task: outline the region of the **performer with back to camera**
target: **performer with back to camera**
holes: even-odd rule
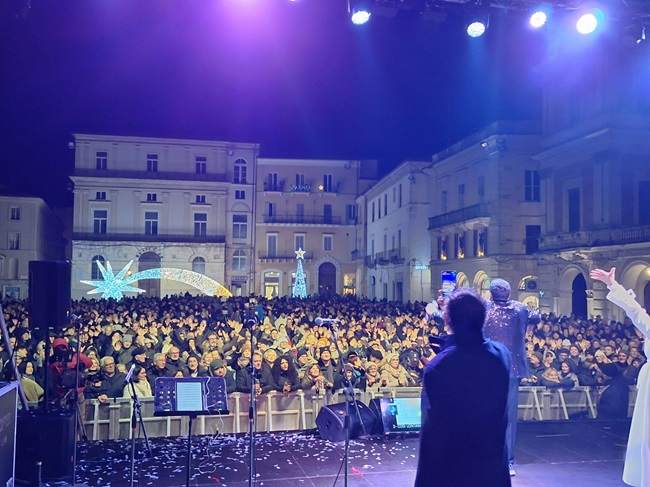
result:
[[[637,396],[631,423],[624,465],[623,480],[626,484],[636,487],[645,487],[650,486],[650,419],[649,415],[650,393],[650,378],[647,365],[643,365],[637,380]],[[631,290],[626,290],[615,278],[616,267],[612,267],[609,272],[601,269],[595,269],[590,272],[590,278],[605,283],[609,291],[607,299],[622,308],[637,328],[644,336],[644,353],[650,357],[650,317],[644,308],[637,302],[635,293]]]
[[[426,365],[423,376],[422,413],[422,425],[417,473],[415,487],[511,486],[505,444],[505,434],[507,422],[506,411],[509,384],[510,354],[504,345],[486,339],[482,333],[487,310],[485,301],[471,289],[463,288],[451,295],[444,311],[445,323],[454,335],[453,344],[445,348]]]
[[[508,395],[508,424],[506,432],[506,443],[508,459],[509,475],[515,476],[514,461],[514,449],[518,416],[518,387],[522,378],[529,378],[525,345],[525,336],[527,332],[532,332],[534,325],[540,321],[540,316],[538,312],[530,309],[520,301],[510,300],[511,287],[507,281],[498,278],[491,281],[490,288],[491,300],[488,304],[487,316],[484,331],[487,338],[502,343],[509,351],[512,358],[510,372],[510,379]]]

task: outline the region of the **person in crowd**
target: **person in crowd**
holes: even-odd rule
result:
[[[301,382],[291,356],[289,355],[283,355],[274,362],[272,369],[273,380],[275,385],[275,390],[286,393],[292,392],[298,390],[301,386]]]
[[[325,378],[325,387],[332,392],[335,388],[335,382],[337,379],[337,364],[332,358],[331,352],[329,347],[321,347],[320,352],[320,356],[318,362],[319,368],[320,366],[321,373]]]
[[[307,372],[301,382],[301,387],[303,390],[310,391],[320,394],[325,393],[326,389],[326,384],[327,380],[322,373],[321,369],[317,363],[313,363],[308,369]]]
[[[638,392],[630,429],[625,459],[623,475],[623,482],[636,487],[647,487],[650,483],[650,451],[647,447],[650,443],[650,422],[648,418],[650,403],[650,377],[646,366],[637,379]],[[626,289],[615,280],[616,268],[612,267],[609,271],[595,269],[590,272],[590,277],[605,284],[608,290],[607,299],[622,308],[633,323],[636,328],[645,338],[644,352],[646,356],[650,353],[650,317],[644,308],[636,301],[634,292]],[[608,371],[606,367],[604,372],[607,376]],[[622,411],[622,408],[616,410]]]
[[[115,349],[117,355],[116,360],[119,363],[126,365],[130,364],[132,357],[131,353],[132,349],[131,349],[133,342],[133,336],[130,334],[124,334],[121,338],[121,345],[119,348],[119,350]]]
[[[209,375],[208,371],[204,368],[200,366],[198,358],[194,355],[190,355],[187,360],[187,367],[185,370],[185,377],[208,377]]]
[[[386,382],[386,387],[405,387],[413,385],[415,384],[410,375],[402,365],[400,365],[398,353],[389,353],[387,357],[387,363],[382,368],[381,372],[382,382]]]
[[[154,359],[153,366],[149,370],[149,374],[154,382],[156,378],[161,377],[173,377],[177,370],[167,365],[167,356],[162,353],[158,353],[154,355]]]
[[[574,367],[577,371],[577,366],[573,366],[573,362],[569,359],[561,363],[561,368],[559,372],[559,377],[561,382],[569,379],[572,383],[571,387],[577,387],[580,385],[578,376],[574,371],[573,373]]]
[[[504,344],[512,356],[510,375],[510,384],[508,398],[508,429],[506,435],[506,440],[508,455],[509,471],[511,476],[515,475],[514,460],[514,447],[516,438],[518,387],[522,379],[529,377],[526,361],[526,355],[524,342],[526,333],[532,333],[534,327],[540,319],[538,314],[519,301],[510,300],[511,287],[509,283],[502,279],[493,279],[490,284],[491,301],[488,306],[487,315],[484,332],[487,338]]]
[[[557,369],[551,367],[546,369],[539,380],[538,385],[544,386],[551,389],[556,388],[563,388],[568,389],[574,387],[574,382],[570,379],[563,379]]]
[[[172,372],[172,376],[179,371],[184,374],[185,374],[187,368],[185,363],[181,358],[181,352],[179,346],[172,346],[169,351],[166,362],[166,367]]]
[[[115,398],[122,397],[124,384],[125,374],[118,372],[116,368],[116,363],[112,355],[106,355],[100,360],[101,368],[102,390],[97,398],[102,402],[104,402],[109,398]]]
[[[263,393],[267,393],[275,389],[275,386],[271,370],[267,363],[264,361],[262,353],[256,351],[252,356],[252,362],[255,376],[254,389],[256,396]],[[248,367],[243,367],[238,370],[236,375],[237,391],[240,392],[250,393],[252,379],[251,372]]]
[[[372,362],[367,364],[366,368],[365,381],[366,391],[377,391],[381,388],[386,386],[386,381],[382,378],[378,368],[377,364]]]
[[[152,397],[153,393],[151,385],[147,377],[147,371],[145,368],[136,365],[133,372],[132,383],[139,398],[148,397]],[[131,384],[124,384],[122,397],[132,397],[132,393]]]
[[[454,334],[454,344],[445,348],[426,365],[423,376],[422,411],[422,425],[415,487],[499,486],[510,486],[505,436],[507,424],[507,406],[511,364],[510,353],[504,345],[484,339],[483,328],[486,316],[486,302],[469,288],[462,288],[451,295],[445,307],[444,316],[445,322]]]
[[[221,377],[225,379],[226,385],[226,392],[229,394],[237,391],[237,385],[235,376],[235,372],[227,368],[226,363],[221,359],[214,359],[210,364],[210,368],[213,377]]]

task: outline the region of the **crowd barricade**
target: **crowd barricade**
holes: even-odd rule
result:
[[[321,407],[345,401],[342,392],[322,394],[300,390],[291,393],[271,392],[257,397],[255,425],[256,431],[263,432],[308,430],[316,428],[316,418]],[[598,401],[603,389],[579,386],[571,389],[551,389],[541,386],[519,386],[518,416],[520,421],[567,420],[578,416],[596,419]],[[102,403],[95,399],[85,401],[79,406],[88,439],[93,440],[130,438],[133,406],[131,398],[118,398]],[[249,393],[233,393],[228,396],[229,414],[198,416],[193,422],[193,434],[202,435],[224,433],[246,433],[249,429]],[[188,434],[189,418],[182,416],[154,416],[154,397],[140,398],[143,423],[149,437],[182,436]],[[376,398],[421,397],[421,387],[400,387],[366,391],[354,390],[355,398],[367,404]],[[628,416],[632,415],[636,398],[636,387],[630,387]]]

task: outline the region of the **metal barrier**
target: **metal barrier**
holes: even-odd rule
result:
[[[258,396],[256,426],[259,432],[307,430],[316,428],[315,419],[322,406],[344,402],[343,394],[316,394],[311,391],[299,391],[289,393],[272,392]],[[574,416],[581,415],[594,419],[597,415],[596,406],[603,388],[578,387],[571,389],[550,389],[540,386],[520,386],[519,391],[519,421],[567,420]],[[94,440],[131,438],[131,427],[132,401],[127,398],[119,398],[103,403],[96,400],[86,400],[80,408],[88,438]],[[203,435],[221,433],[243,433],[249,430],[249,393],[231,393],[228,398],[229,415],[199,416],[193,423],[193,434]],[[188,418],[181,416],[154,416],[154,397],[141,398],[143,418],[149,437],[188,435]],[[355,391],[355,398],[367,404],[374,398],[389,397],[420,397],[422,388],[416,387],[386,388],[377,391]],[[636,389],[632,387],[630,391],[629,413],[631,417],[636,396]]]

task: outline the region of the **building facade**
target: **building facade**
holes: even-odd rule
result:
[[[249,294],[253,280],[254,207],[256,164],[259,148],[257,144],[75,134],[75,169],[71,178],[74,184],[74,198],[72,256],[72,297],[77,299],[85,295],[91,288],[80,280],[102,280],[101,270],[97,263],[110,264],[116,273],[133,262],[126,272],[131,273],[154,268],[170,268],[194,271],[212,278],[236,294]],[[133,284],[155,297],[194,291],[190,285],[173,280],[147,279]]]
[[[253,292],[269,297],[280,296],[291,296],[297,268],[296,252],[301,248],[304,252],[303,266],[308,294],[358,294],[357,265],[353,260],[353,252],[358,246],[360,226],[356,201],[357,196],[378,180],[376,161],[279,159],[259,158],[256,185],[256,236],[255,240],[257,277],[259,281]]]
[[[0,287],[3,297],[19,299],[27,298],[29,293],[29,262],[35,260],[63,260],[65,256],[65,242],[63,236],[63,224],[41,198],[26,196],[5,194],[0,196],[0,228],[2,232],[0,239]]]

